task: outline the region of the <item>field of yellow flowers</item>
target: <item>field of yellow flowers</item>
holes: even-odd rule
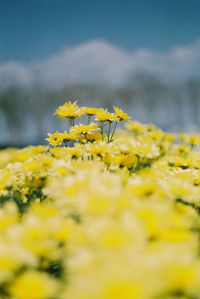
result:
[[[199,151],[200,136],[190,134],[178,135],[165,133],[152,125],[143,125],[130,119],[128,115],[116,106],[113,113],[105,109],[79,107],[76,102],[67,102],[54,113],[66,123],[66,131],[48,134],[49,146],[30,146],[21,150],[12,148],[0,151],[0,299],[177,299],[200,299],[200,155]],[[118,122],[126,121],[124,130],[116,130]]]

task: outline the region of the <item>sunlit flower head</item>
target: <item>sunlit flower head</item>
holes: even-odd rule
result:
[[[96,116],[96,120],[102,122],[107,121],[111,122],[115,121],[119,121],[119,117],[116,114],[108,112],[107,110],[101,109],[97,112]]]
[[[99,109],[95,108],[82,107],[80,108],[81,110],[82,111],[89,116],[92,116],[97,113]]]
[[[49,138],[46,138],[47,141],[53,146],[61,145],[63,140],[63,136],[61,132],[60,134],[57,130],[56,132],[52,134],[48,133]]]
[[[119,119],[120,121],[125,120],[125,121],[130,120],[130,116],[124,112],[119,108],[115,106],[114,107],[115,114]]]
[[[79,107],[77,104],[77,101],[76,101],[73,103],[71,103],[70,101],[66,103],[58,108],[55,113],[58,117],[63,119],[68,118],[72,118],[81,117],[84,113]]]
[[[62,133],[62,138],[64,141],[68,141],[78,139],[78,137],[76,133],[70,131],[70,133],[67,133],[66,131]]]
[[[71,127],[70,133],[72,133],[73,135],[73,133],[78,135],[79,134],[83,134],[97,132],[99,131],[99,127],[98,124],[94,123],[90,123],[92,124],[86,125],[81,124]]]

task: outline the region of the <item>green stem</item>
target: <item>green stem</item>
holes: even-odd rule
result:
[[[110,139],[109,142],[112,142],[113,141],[113,137],[117,126],[118,122],[116,121],[114,126],[112,134]]]
[[[67,120],[68,118],[69,130],[70,132],[71,124],[71,120],[68,116]]]
[[[75,126],[75,120],[74,119],[76,118],[72,117],[71,120],[72,126]]]
[[[64,139],[63,142],[65,147],[69,146],[68,145],[68,141]]]
[[[88,124],[87,122],[88,126],[90,123],[91,115],[88,115]]]
[[[110,142],[110,138],[109,140],[111,129],[111,122],[109,121],[108,135],[108,143]]]
[[[103,127],[104,123],[102,120],[100,123],[101,132],[102,136],[102,141],[104,141],[104,135],[103,137],[104,131]]]

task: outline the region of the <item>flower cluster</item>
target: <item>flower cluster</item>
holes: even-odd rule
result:
[[[130,119],[120,108],[114,107],[114,113],[101,109],[83,107],[79,108],[77,104],[68,102],[56,111],[57,116],[67,119],[70,127],[68,132],[49,134],[49,141],[52,146],[30,146],[23,149],[8,149],[0,151],[0,299],[161,299],[196,299],[200,297],[200,287],[199,283],[200,267],[200,163],[199,153],[200,136],[191,134],[179,135],[165,133],[152,125],[146,125],[130,121],[125,124],[126,130],[113,132],[117,122]],[[76,117],[87,117],[87,124],[75,124]]]
[[[66,145],[67,147],[69,141],[74,140],[79,141],[83,143],[92,142],[101,139],[103,140],[106,139],[108,143],[112,142],[114,135],[118,122],[125,120],[129,120],[130,118],[127,114],[117,107],[114,108],[115,113],[111,113],[106,109],[102,109],[83,107],[78,107],[77,102],[71,103],[70,101],[61,106],[57,109],[55,113],[59,118],[66,119],[68,120],[69,128],[69,132],[66,131],[62,133],[57,132],[53,134],[48,134],[49,138],[46,140],[53,146]],[[85,116],[83,115],[87,116],[87,124],[83,124],[75,125],[75,118]],[[92,117],[94,117],[94,122],[90,123]]]

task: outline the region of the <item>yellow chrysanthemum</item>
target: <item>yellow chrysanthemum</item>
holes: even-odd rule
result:
[[[145,126],[140,123],[136,121],[132,122],[133,121],[130,121],[125,124],[125,128],[129,131],[131,131],[138,134],[142,134],[145,133]]]
[[[94,141],[101,140],[101,135],[102,134],[98,133],[93,132],[95,133],[92,132],[88,132],[90,133],[86,133],[85,138],[86,136],[86,139],[90,141]]]
[[[129,116],[119,108],[114,106],[115,115],[119,118],[120,121],[125,120],[126,121],[130,119],[130,116]]]
[[[63,140],[63,137],[61,132],[60,134],[57,130],[56,132],[52,134],[48,133],[49,138],[46,138],[47,141],[53,146],[61,145]]]
[[[87,145],[86,150],[89,153],[94,154],[98,156],[101,156],[105,155],[106,151],[107,153],[108,148],[107,144],[104,142],[97,142],[99,143],[94,142],[96,143]]]
[[[181,140],[182,141],[187,144],[194,145],[199,145],[200,143],[200,136],[195,134],[182,134],[179,136]]]
[[[82,111],[81,110],[77,104],[77,101],[76,101],[73,103],[70,102],[70,101],[61,106],[56,110],[55,115],[56,115],[60,118],[64,119],[70,117],[68,118],[73,118],[80,117],[85,113]]]
[[[108,112],[107,110],[102,109],[98,111],[96,115],[96,120],[101,122],[108,121],[112,122],[115,121],[119,121],[119,117],[113,113]]]
[[[79,134],[84,134],[89,133],[98,132],[99,130],[98,124],[94,123],[90,123],[92,124],[86,125],[81,124],[71,127],[71,128],[70,132],[78,135]]]
[[[82,111],[89,116],[92,116],[97,113],[99,109],[95,108],[83,107],[80,108],[81,110]]]
[[[77,134],[76,134],[72,132],[68,133],[66,131],[62,133],[62,138],[64,141],[68,141],[78,139],[78,138]]]
[[[47,274],[31,270],[29,270],[24,273],[18,277],[17,278],[11,286],[10,290],[12,295],[17,298],[20,299],[46,299],[55,296],[58,289],[58,287],[56,281],[48,276]]]

